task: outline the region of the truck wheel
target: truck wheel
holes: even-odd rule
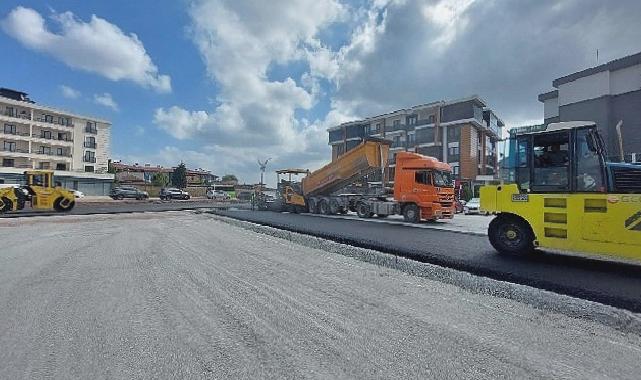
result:
[[[330,215],[330,206],[328,202],[328,201],[324,200],[320,200],[318,207],[320,213],[324,215]]]
[[[407,222],[414,223],[418,223],[420,220],[420,212],[418,206],[414,204],[407,204],[403,209],[403,213],[404,221]]]
[[[359,203],[356,207],[356,211],[358,216],[361,218],[368,218],[372,216],[372,214],[369,207],[366,203]]]
[[[531,254],[534,250],[534,235],[528,223],[522,219],[518,217],[506,215],[500,215],[491,221],[488,230],[488,236],[491,244],[499,253],[516,254]]]
[[[4,212],[11,211],[13,208],[13,204],[11,200],[10,199],[6,197],[2,197],[0,200],[0,212]]]
[[[318,212],[318,208],[315,199],[309,199],[308,204],[308,209],[309,213],[313,214],[317,214]]]
[[[72,210],[75,205],[75,201],[67,201],[62,197],[58,197],[54,202],[54,209],[58,212],[68,212]]]
[[[124,198],[125,197],[121,194],[117,195],[115,197],[116,200],[123,200]]]

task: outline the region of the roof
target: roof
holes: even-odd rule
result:
[[[592,121],[569,121],[565,122],[551,123],[547,125],[535,125],[520,127],[513,128],[510,130],[510,134],[516,135],[537,134],[535,133],[552,132],[566,130],[588,126],[594,126],[597,124]]]
[[[574,81],[580,78],[590,76],[605,71],[614,71],[636,65],[641,64],[641,52],[614,60],[607,63],[580,71],[557,79],[553,81],[553,86],[557,88],[561,85]]]
[[[545,102],[544,101],[556,98],[558,98],[559,94],[558,90],[555,89],[545,93],[543,93],[538,96],[538,100],[541,102]]]

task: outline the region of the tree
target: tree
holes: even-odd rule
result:
[[[181,189],[184,189],[187,185],[187,170],[185,165],[182,161],[179,166],[175,168],[172,174],[172,181],[173,185]]]
[[[165,173],[160,172],[155,174],[154,174],[152,178],[152,183],[154,186],[158,186],[162,187],[166,186],[169,182],[169,178],[167,174]]]
[[[238,182],[238,180],[236,176],[232,174],[227,174],[222,177],[222,182]]]

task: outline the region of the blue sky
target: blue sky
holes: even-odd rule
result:
[[[326,128],[345,121],[423,103],[479,94],[510,127],[542,121],[542,105],[535,99],[539,93],[549,90],[553,79],[615,58],[641,51],[641,4],[638,0],[604,1],[474,0],[282,0],[260,1],[240,0],[32,1],[3,0],[0,4],[0,44],[7,58],[0,61],[3,77],[0,86],[23,90],[39,103],[112,120],[112,157],[129,162],[174,165],[183,159],[189,166],[207,168],[218,174],[235,173],[244,181],[255,182],[259,176],[256,160],[272,157],[271,169],[286,167],[317,168],[330,159]],[[600,50],[600,63],[595,58],[596,48]]]

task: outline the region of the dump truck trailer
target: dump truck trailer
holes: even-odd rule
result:
[[[278,176],[277,207],[280,211],[307,212],[326,215],[343,214],[352,211],[364,218],[375,216],[403,215],[407,222],[452,218],[454,214],[454,195],[452,171],[450,166],[431,157],[409,152],[399,152],[396,156],[396,168],[393,187],[388,189],[385,185],[385,170],[389,167],[388,163],[390,140],[368,138],[358,146],[318,170],[311,172],[298,169],[288,169],[277,171]],[[344,190],[357,183],[361,183],[362,178],[380,172],[380,185],[364,184],[358,192]],[[300,182],[292,180],[292,175],[306,175]],[[280,179],[284,175],[290,177]]]

